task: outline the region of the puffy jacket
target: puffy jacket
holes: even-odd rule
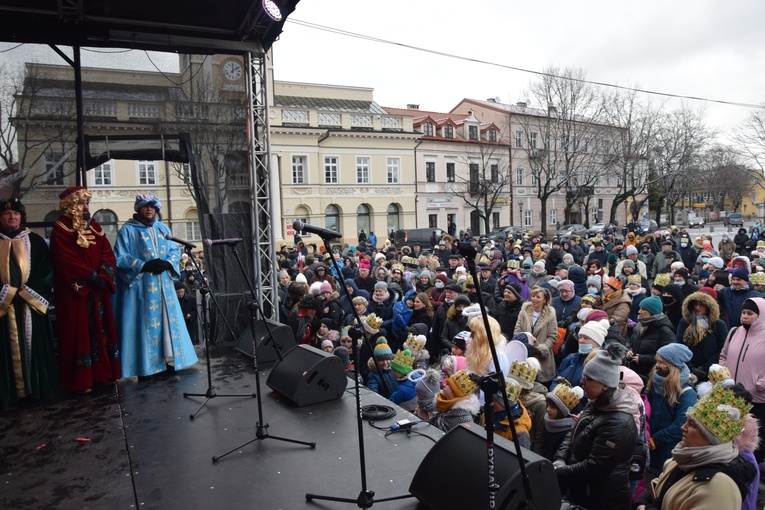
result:
[[[512,303],[503,300],[497,304],[495,312],[495,318],[499,324],[502,332],[505,336],[507,340],[511,340],[514,334],[514,330],[521,308],[525,301],[519,297]]]
[[[629,295],[622,290],[616,291],[612,298],[604,302],[601,309],[607,313],[610,323],[619,325],[619,332],[623,338],[627,338],[627,319],[631,310],[632,301]],[[617,293],[622,293],[619,295],[614,295]]]
[[[681,428],[686,421],[686,411],[698,400],[696,392],[692,388],[690,384],[686,384],[682,389],[682,393],[678,397],[678,402],[671,406],[667,400],[657,392],[655,384],[648,397],[651,407],[651,416],[649,421],[652,439],[656,448],[650,453],[650,466],[655,473],[661,472],[664,462],[670,458],[672,450],[682,438],[682,432]]]
[[[723,347],[729,331],[728,326],[720,318],[720,311],[716,301],[706,293],[696,292],[687,297],[683,304],[682,312],[683,316],[676,331],[676,341],[684,344],[684,335],[693,319],[695,303],[703,303],[709,310],[708,316],[710,324],[710,329],[707,335],[698,343],[689,347],[694,356],[687,364],[693,374],[701,381],[707,381],[709,366],[718,362],[720,353]]]
[[[765,403],[765,340],[765,302],[764,298],[752,298],[760,311],[758,318],[748,330],[743,327],[738,327],[726,341],[720,355],[720,364],[728,367],[735,381],[742,384],[752,395],[754,403]]]
[[[566,465],[555,470],[561,490],[569,490],[569,501],[590,510],[622,510],[630,508],[631,496],[629,485],[629,466],[636,445],[638,432],[633,415],[638,405],[627,390],[617,388],[609,404],[597,407],[591,401],[584,409],[570,436],[563,443],[559,451],[567,449]]]
[[[631,343],[631,349],[633,353],[639,355],[638,363],[631,362],[629,367],[639,374],[647,378],[649,373],[655,364],[655,355],[659,348],[671,343],[675,342],[675,331],[670,321],[665,315],[662,314],[639,320],[638,324],[633,331]]]
[[[538,377],[542,383],[546,383],[552,380],[555,374],[555,364],[553,348],[557,340],[558,333],[557,328],[557,321],[555,311],[551,306],[544,307],[540,316],[535,324],[533,324],[533,309],[532,304],[529,300],[522,305],[520,314],[514,330],[514,334],[524,332],[533,334],[534,340],[530,342],[539,352],[537,356],[541,366]]]
[[[559,323],[566,321],[565,325],[560,327],[567,327],[574,322],[576,322],[576,315],[580,309],[581,305],[581,296],[574,295],[569,301],[563,301],[560,296],[553,298],[551,305],[555,310],[557,319]]]
[[[740,320],[741,312],[744,301],[750,298],[760,297],[762,295],[749,286],[745,289],[738,290],[731,287],[727,287],[721,290],[718,294],[718,302],[728,319],[728,325],[732,328],[741,325]]]

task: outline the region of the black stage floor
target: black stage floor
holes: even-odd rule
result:
[[[359,508],[354,504],[305,500],[306,492],[355,499],[361,491],[355,400],[351,384],[342,398],[300,408],[264,385],[272,364],[260,368],[264,417],[271,435],[317,443],[315,448],[268,439],[256,441],[213,463],[211,459],[255,437],[258,414],[256,399],[249,397],[219,397],[211,400],[192,421],[189,417],[202,401],[198,398],[184,398],[183,393],[205,393],[208,387],[205,361],[189,369],[143,380],[124,379],[114,388],[103,388],[88,395],[69,397],[47,404],[24,402],[0,413],[0,509],[129,509],[246,508],[271,509],[324,508]],[[407,494],[413,475],[433,442],[417,434],[396,433],[387,437],[364,420],[363,429],[366,448],[367,486],[379,499]],[[227,345],[211,348],[213,383],[218,393],[255,393],[253,362]],[[412,499],[375,503],[374,508],[421,509],[425,506]],[[362,404],[392,404],[362,387]],[[414,429],[437,440],[443,435],[437,428],[420,423]],[[413,416],[397,407],[397,417],[376,423],[379,427]]]

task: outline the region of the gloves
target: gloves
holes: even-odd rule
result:
[[[158,268],[155,273],[155,274],[159,274],[162,272],[172,269],[173,265],[169,262],[165,260],[163,260],[157,259],[157,264]]]
[[[148,272],[156,275],[161,273],[172,268],[172,264],[164,260],[158,259],[153,259],[146,262],[143,266],[141,270],[143,272]]]
[[[157,262],[159,262],[159,259],[153,259],[144,263],[144,264],[141,269],[141,273],[142,272],[154,273],[157,267]]]

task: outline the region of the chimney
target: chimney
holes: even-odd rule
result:
[[[420,109],[420,105],[418,104],[407,104],[407,109],[415,110],[419,110]]]
[[[496,103],[496,99],[494,98],[487,98],[487,100],[485,101],[492,103]]]
[[[522,101],[520,101],[516,103],[516,106],[521,107],[527,107],[527,103]]]

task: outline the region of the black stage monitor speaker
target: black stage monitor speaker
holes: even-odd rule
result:
[[[484,429],[474,424],[463,424],[448,432],[428,452],[419,466],[410,485],[410,493],[429,508],[436,510],[462,510],[472,508],[489,508],[487,447]],[[518,461],[513,443],[505,438],[495,435],[494,461],[496,482],[499,487],[496,499],[496,508],[506,510],[520,510],[532,508],[542,510],[560,510],[562,501],[554,469],[550,461],[526,449],[521,450],[532,490],[533,502],[529,503],[524,490]],[[445,489],[444,481],[452,480],[459,477],[459,487],[453,490]]]
[[[284,354],[284,359],[273,367],[266,382],[270,388],[290,399],[299,406],[304,406],[339,398],[343,395],[348,383],[343,364],[339,357],[307,345],[299,344]]]
[[[273,342],[266,343],[268,336],[268,330],[264,320],[258,320],[256,323],[256,331],[258,363],[266,363],[276,361],[278,358],[275,348],[274,342],[279,345],[283,355],[290,349],[296,345],[293,331],[290,327],[280,323],[268,321],[269,325],[274,337]],[[235,349],[250,357],[253,357],[253,350],[251,328],[247,328],[238,339]]]

